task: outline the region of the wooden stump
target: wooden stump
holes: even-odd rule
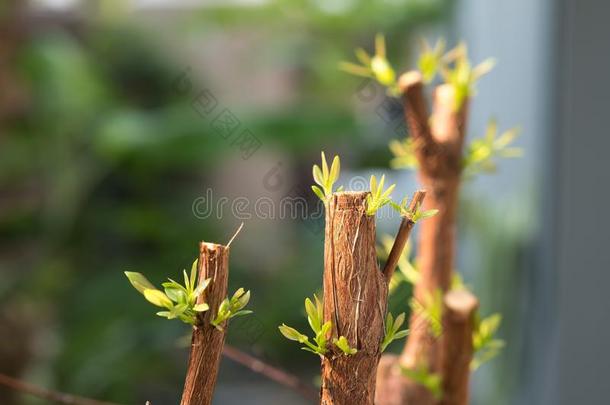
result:
[[[209,310],[200,314],[197,325],[193,329],[189,359],[181,405],[207,405],[211,404],[225,338],[226,326],[225,324],[222,331],[213,326],[211,322],[217,314],[219,305],[227,296],[229,249],[221,245],[201,242],[198,266],[198,282],[200,283],[211,277],[211,281],[204,293],[198,298],[198,303],[206,302],[209,306]]]
[[[325,321],[332,321],[331,341],[345,335],[351,347],[359,349],[355,355],[345,356],[335,345],[329,344],[329,351],[322,360],[322,372],[321,405],[374,405],[376,371],[380,356],[380,344],[384,336],[384,318],[386,313],[388,286],[378,266],[375,245],[375,217],[366,215],[366,200],[367,192],[344,192],[334,194],[328,204],[326,214],[324,269],[324,313]]]

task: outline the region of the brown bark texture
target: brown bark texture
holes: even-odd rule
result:
[[[198,299],[198,303],[205,303],[209,304],[209,310],[200,314],[197,325],[193,329],[189,359],[181,405],[207,405],[211,404],[225,338],[226,324],[222,331],[214,327],[211,322],[218,312],[218,307],[227,295],[229,249],[221,245],[201,242],[198,266],[198,282],[202,283],[206,278],[212,280],[204,292]]]
[[[465,290],[448,292],[444,299],[443,316],[443,322],[444,338],[447,343],[444,347],[441,358],[441,363],[443,379],[443,395],[440,405],[468,405],[470,366],[473,355],[473,340],[474,316],[478,306],[478,301],[474,295]]]
[[[420,72],[412,71],[401,76],[399,83],[402,92],[407,126],[416,146],[415,151],[419,166],[418,174],[421,184],[428,191],[422,209],[439,209],[438,215],[422,221],[419,237],[417,261],[421,276],[414,290],[414,298],[423,303],[439,289],[444,295],[450,288],[453,271],[455,252],[455,226],[462,166],[463,146],[468,106],[468,100],[464,101],[461,107],[456,110],[454,88],[448,84],[439,85],[433,93],[433,113],[430,119],[423,89],[423,82]],[[379,369],[377,405],[429,405],[437,403],[429,391],[404,377],[401,372],[401,367],[412,368],[426,364],[430,372],[441,372],[441,353],[446,340],[443,336],[439,339],[432,334],[427,321],[416,314],[412,314],[409,327],[410,333],[400,358],[388,357],[382,361]]]
[[[329,351],[322,360],[322,372],[321,405],[374,405],[376,371],[380,355],[380,344],[384,336],[384,319],[387,307],[387,283],[378,266],[375,245],[375,217],[366,215],[366,200],[367,192],[334,193],[327,205],[326,218],[324,268],[323,284],[324,288],[324,313],[325,321],[332,321],[331,341],[345,335],[351,347],[357,348],[358,352],[353,355],[347,356],[330,343],[328,347]]]

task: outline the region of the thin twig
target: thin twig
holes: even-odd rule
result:
[[[223,355],[228,358],[248,368],[254,372],[261,374],[273,381],[293,390],[306,399],[315,402],[319,400],[319,395],[314,387],[301,381],[298,377],[276,367],[270,365],[257,358],[230,345],[225,344],[223,350]]]
[[[36,397],[57,403],[72,405],[119,405],[115,403],[106,402],[52,390],[34,385],[30,383],[0,373],[0,384],[16,391],[22,392]]]
[[[392,276],[409,237],[412,229],[415,223],[412,219],[410,215],[405,215],[403,217],[398,231],[392,247],[384,268],[383,273],[388,283]],[[408,211],[413,214],[417,208],[421,207],[426,194],[426,190],[417,190],[414,194],[409,206]]]
[[[242,229],[244,225],[244,223],[243,221],[232,237],[227,244],[226,246],[228,249],[235,238],[236,238]]]

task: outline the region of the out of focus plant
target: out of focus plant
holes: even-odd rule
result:
[[[376,80],[388,89],[388,93],[394,95],[398,95],[399,91],[396,80],[396,75],[395,71],[386,57],[386,50],[385,39],[382,34],[377,34],[375,38],[375,53],[372,57],[362,48],[356,49],[355,53],[356,57],[361,64],[360,65],[349,62],[341,62],[339,66],[343,71],[359,76],[371,78]]]
[[[504,341],[495,337],[496,333],[500,326],[502,318],[501,314],[495,313],[483,319],[477,314],[475,325],[475,330],[473,336],[473,347],[475,355],[471,363],[471,368],[473,371],[477,369],[482,365],[497,356],[505,345]]]

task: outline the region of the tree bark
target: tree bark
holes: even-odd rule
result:
[[[470,365],[473,355],[473,340],[474,316],[478,306],[478,301],[474,295],[465,290],[448,292],[444,299],[443,316],[443,336],[446,342],[441,357],[441,361],[443,380],[443,397],[439,405],[468,405],[469,387]]]
[[[403,96],[403,101],[408,128],[416,146],[415,152],[419,166],[419,180],[428,193],[422,209],[439,209],[437,215],[422,222],[419,240],[417,262],[421,277],[415,288],[414,299],[424,302],[439,289],[443,294],[449,290],[452,278],[455,253],[455,226],[462,167],[462,153],[468,104],[468,99],[456,110],[454,88],[447,84],[439,85],[434,92],[433,113],[429,121],[421,74],[413,70],[401,76],[399,83]],[[440,372],[441,364],[442,341],[434,337],[427,322],[413,313],[410,319],[410,334],[400,357],[388,357],[382,361],[379,370],[377,405],[430,405],[436,402],[428,390],[410,381],[401,374],[401,367],[412,368],[426,364],[430,372]]]
[[[211,278],[211,281],[204,293],[198,298],[198,303],[205,303],[209,304],[209,310],[199,314],[198,322],[193,329],[189,359],[181,405],[207,405],[211,404],[225,338],[226,325],[221,325],[223,330],[219,330],[210,323],[218,313],[219,304],[227,297],[229,248],[221,245],[201,242],[198,266],[198,282],[202,283],[205,279]]]
[[[344,335],[351,346],[359,349],[355,355],[346,356],[330,342],[328,353],[322,358],[322,372],[321,405],[374,405],[376,371],[380,356],[380,344],[384,336],[384,319],[387,307],[387,283],[377,264],[375,244],[375,217],[366,215],[366,200],[367,192],[344,192],[333,194],[327,206],[325,238],[324,281],[324,313],[325,321],[332,321],[331,342]]]

